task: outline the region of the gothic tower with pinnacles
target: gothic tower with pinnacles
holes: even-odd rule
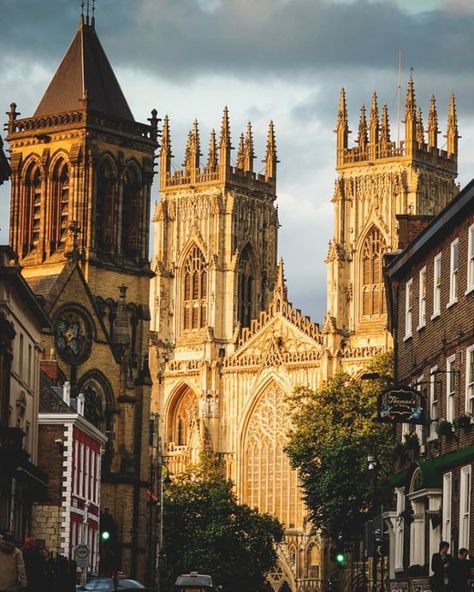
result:
[[[439,212],[456,193],[458,134],[454,98],[450,98],[446,150],[438,148],[438,120],[435,102],[432,98],[425,134],[421,111],[416,105],[414,83],[410,77],[406,98],[404,141],[392,141],[387,106],[380,114],[374,94],[368,122],[362,107],[356,147],[349,147],[349,129],[345,92],[341,92],[337,125],[337,177],[334,196],[334,233],[328,252],[327,314],[320,327],[288,302],[282,262],[277,263],[276,146],[273,123],[268,131],[264,176],[253,172],[254,153],[251,126],[241,135],[234,164],[230,159],[231,142],[228,110],[224,111],[219,139],[211,132],[207,161],[200,164],[200,140],[197,122],[189,132],[183,169],[171,172],[171,143],[168,118],[164,122],[160,161],[160,200],[155,209],[155,246],[151,300],[152,311],[150,363],[154,385],[152,403],[161,417],[163,456],[170,471],[181,472],[205,450],[217,452],[226,460],[227,476],[234,481],[241,501],[277,516],[285,526],[285,541],[279,548],[279,566],[269,577],[273,590],[320,590],[327,569],[322,541],[306,517],[295,473],[291,468],[284,450],[290,424],[288,397],[299,384],[315,389],[340,369],[356,375],[375,354],[389,347],[382,269],[383,254],[403,244],[403,216],[414,215],[422,218]]]

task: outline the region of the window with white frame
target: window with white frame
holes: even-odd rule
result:
[[[460,478],[460,506],[459,529],[459,548],[466,547],[464,548],[469,548],[470,518],[471,483],[471,465],[462,467]]]
[[[412,328],[413,306],[413,279],[411,279],[406,283],[405,290],[406,288],[405,299],[405,339],[412,336]]]
[[[442,539],[450,543],[451,547],[452,539],[451,531],[452,533],[452,473],[450,472],[443,475],[443,485],[442,508]]]
[[[434,258],[433,271],[433,311],[432,318],[433,318],[439,315],[441,310],[441,272],[442,268],[441,263],[441,252]]]
[[[438,418],[438,398],[437,389],[436,372],[439,368],[436,366],[431,368],[430,372],[429,389],[430,411],[430,438],[437,438],[436,429],[436,421]]]
[[[455,239],[451,244],[450,255],[450,296],[449,301],[447,307],[457,302],[458,290],[458,282],[459,260],[459,239]]]
[[[426,324],[426,266],[420,270],[419,275],[419,307],[418,328],[423,328]]]
[[[468,232],[468,254],[467,277],[467,291],[474,290],[474,224],[469,227]]]
[[[474,415],[474,345],[472,345],[466,349],[466,381],[465,404],[465,412]]]
[[[457,388],[457,375],[455,367],[456,356],[453,355],[446,359],[446,417],[447,421],[453,422],[455,415],[455,405],[456,401],[455,397]]]

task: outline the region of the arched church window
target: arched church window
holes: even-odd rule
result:
[[[189,445],[194,431],[198,429],[198,399],[195,393],[191,390],[187,390],[178,403],[174,414],[172,434],[174,442],[179,446],[184,446]]]
[[[69,210],[69,171],[67,163],[63,160],[59,160],[56,164],[53,170],[50,199],[49,216],[49,244],[51,253],[64,245],[67,234]]]
[[[254,313],[255,291],[255,277],[251,250],[248,244],[242,252],[239,262],[238,273],[238,319],[242,326],[249,326]]]
[[[117,186],[115,173],[110,160],[105,160],[100,166],[98,174],[98,196],[96,214],[96,233],[97,245],[99,249],[105,252],[111,252],[115,244],[115,234],[117,219]]]
[[[82,390],[85,396],[84,403],[84,416],[87,420],[101,431],[105,431],[105,420],[104,397],[102,390],[95,382],[89,382]]]
[[[140,226],[141,213],[141,202],[140,197],[141,193],[140,182],[137,170],[134,166],[129,166],[124,176],[122,218],[122,248],[125,255],[131,257],[135,257],[139,255],[139,243],[141,224]]]
[[[297,473],[291,467],[285,451],[286,435],[290,428],[290,410],[285,393],[274,385],[270,385],[259,398],[250,417],[243,444],[244,473],[243,484],[244,501],[250,506],[277,516],[286,528],[292,528],[302,524],[303,516],[303,506],[298,487]]]
[[[24,199],[21,213],[22,219],[22,229],[23,233],[22,242],[23,257],[37,247],[39,242],[41,215],[41,171],[38,163],[32,163],[28,169],[25,178]]]
[[[184,264],[183,293],[184,312],[183,317],[183,326],[184,330],[199,329],[206,327],[207,317],[207,278],[206,263],[203,255],[199,248],[195,246],[190,252]]]
[[[366,319],[373,318],[377,318],[386,313],[385,292],[383,281],[382,264],[383,255],[386,250],[385,242],[379,230],[374,227],[367,235],[362,247],[361,275],[362,305],[362,317]]]

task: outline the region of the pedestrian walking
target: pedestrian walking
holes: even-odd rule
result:
[[[469,588],[469,582],[471,570],[471,561],[468,557],[468,550],[464,548],[459,549],[457,558],[454,560],[452,573],[453,585],[453,590],[456,592],[468,592]]]
[[[433,572],[433,576],[431,576],[430,581],[433,592],[454,592],[452,579],[453,567],[452,556],[448,553],[449,547],[449,543],[443,540],[440,544],[438,553],[434,553],[432,557],[431,566]]]
[[[12,533],[5,533],[0,541],[0,592],[24,592],[27,587],[27,580],[24,562],[22,552],[16,547],[14,537]]]
[[[27,592],[43,592],[45,588],[45,560],[43,552],[35,539],[31,537],[26,539],[23,545],[23,555],[28,583]]]

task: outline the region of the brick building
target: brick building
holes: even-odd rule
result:
[[[32,504],[46,495],[47,476],[37,468],[37,419],[39,399],[39,357],[41,349],[42,332],[50,327],[50,321],[44,309],[38,301],[22,276],[13,251],[7,246],[0,246],[0,529],[12,530],[19,541],[31,530],[31,518]]]
[[[42,365],[48,374],[41,372],[41,384],[39,418],[39,448],[38,465],[49,474],[48,498],[46,502],[36,505],[34,516],[34,532],[37,537],[45,540],[46,547],[52,551],[73,559],[76,545],[83,543],[89,546],[91,559],[90,569],[97,574],[99,563],[99,530],[101,487],[101,457],[106,441],[105,435],[84,417],[85,397],[82,393],[76,398],[71,399],[71,385],[67,382],[60,386],[50,378],[56,364],[54,360],[45,360]]]
[[[399,384],[410,385],[424,393],[428,422],[424,425],[411,427],[407,424],[397,424],[397,459],[393,478],[395,506],[385,515],[390,535],[390,576],[406,574],[409,566],[418,565],[425,575],[429,575],[431,554],[436,551],[441,540],[449,540],[453,554],[461,547],[472,549],[474,545],[474,528],[472,511],[472,475],[474,459],[474,433],[471,428],[474,406],[474,182],[470,182],[442,212],[428,223],[428,219],[404,217],[399,221],[407,246],[389,260],[386,268],[391,330],[393,334],[396,364],[395,377]]]

